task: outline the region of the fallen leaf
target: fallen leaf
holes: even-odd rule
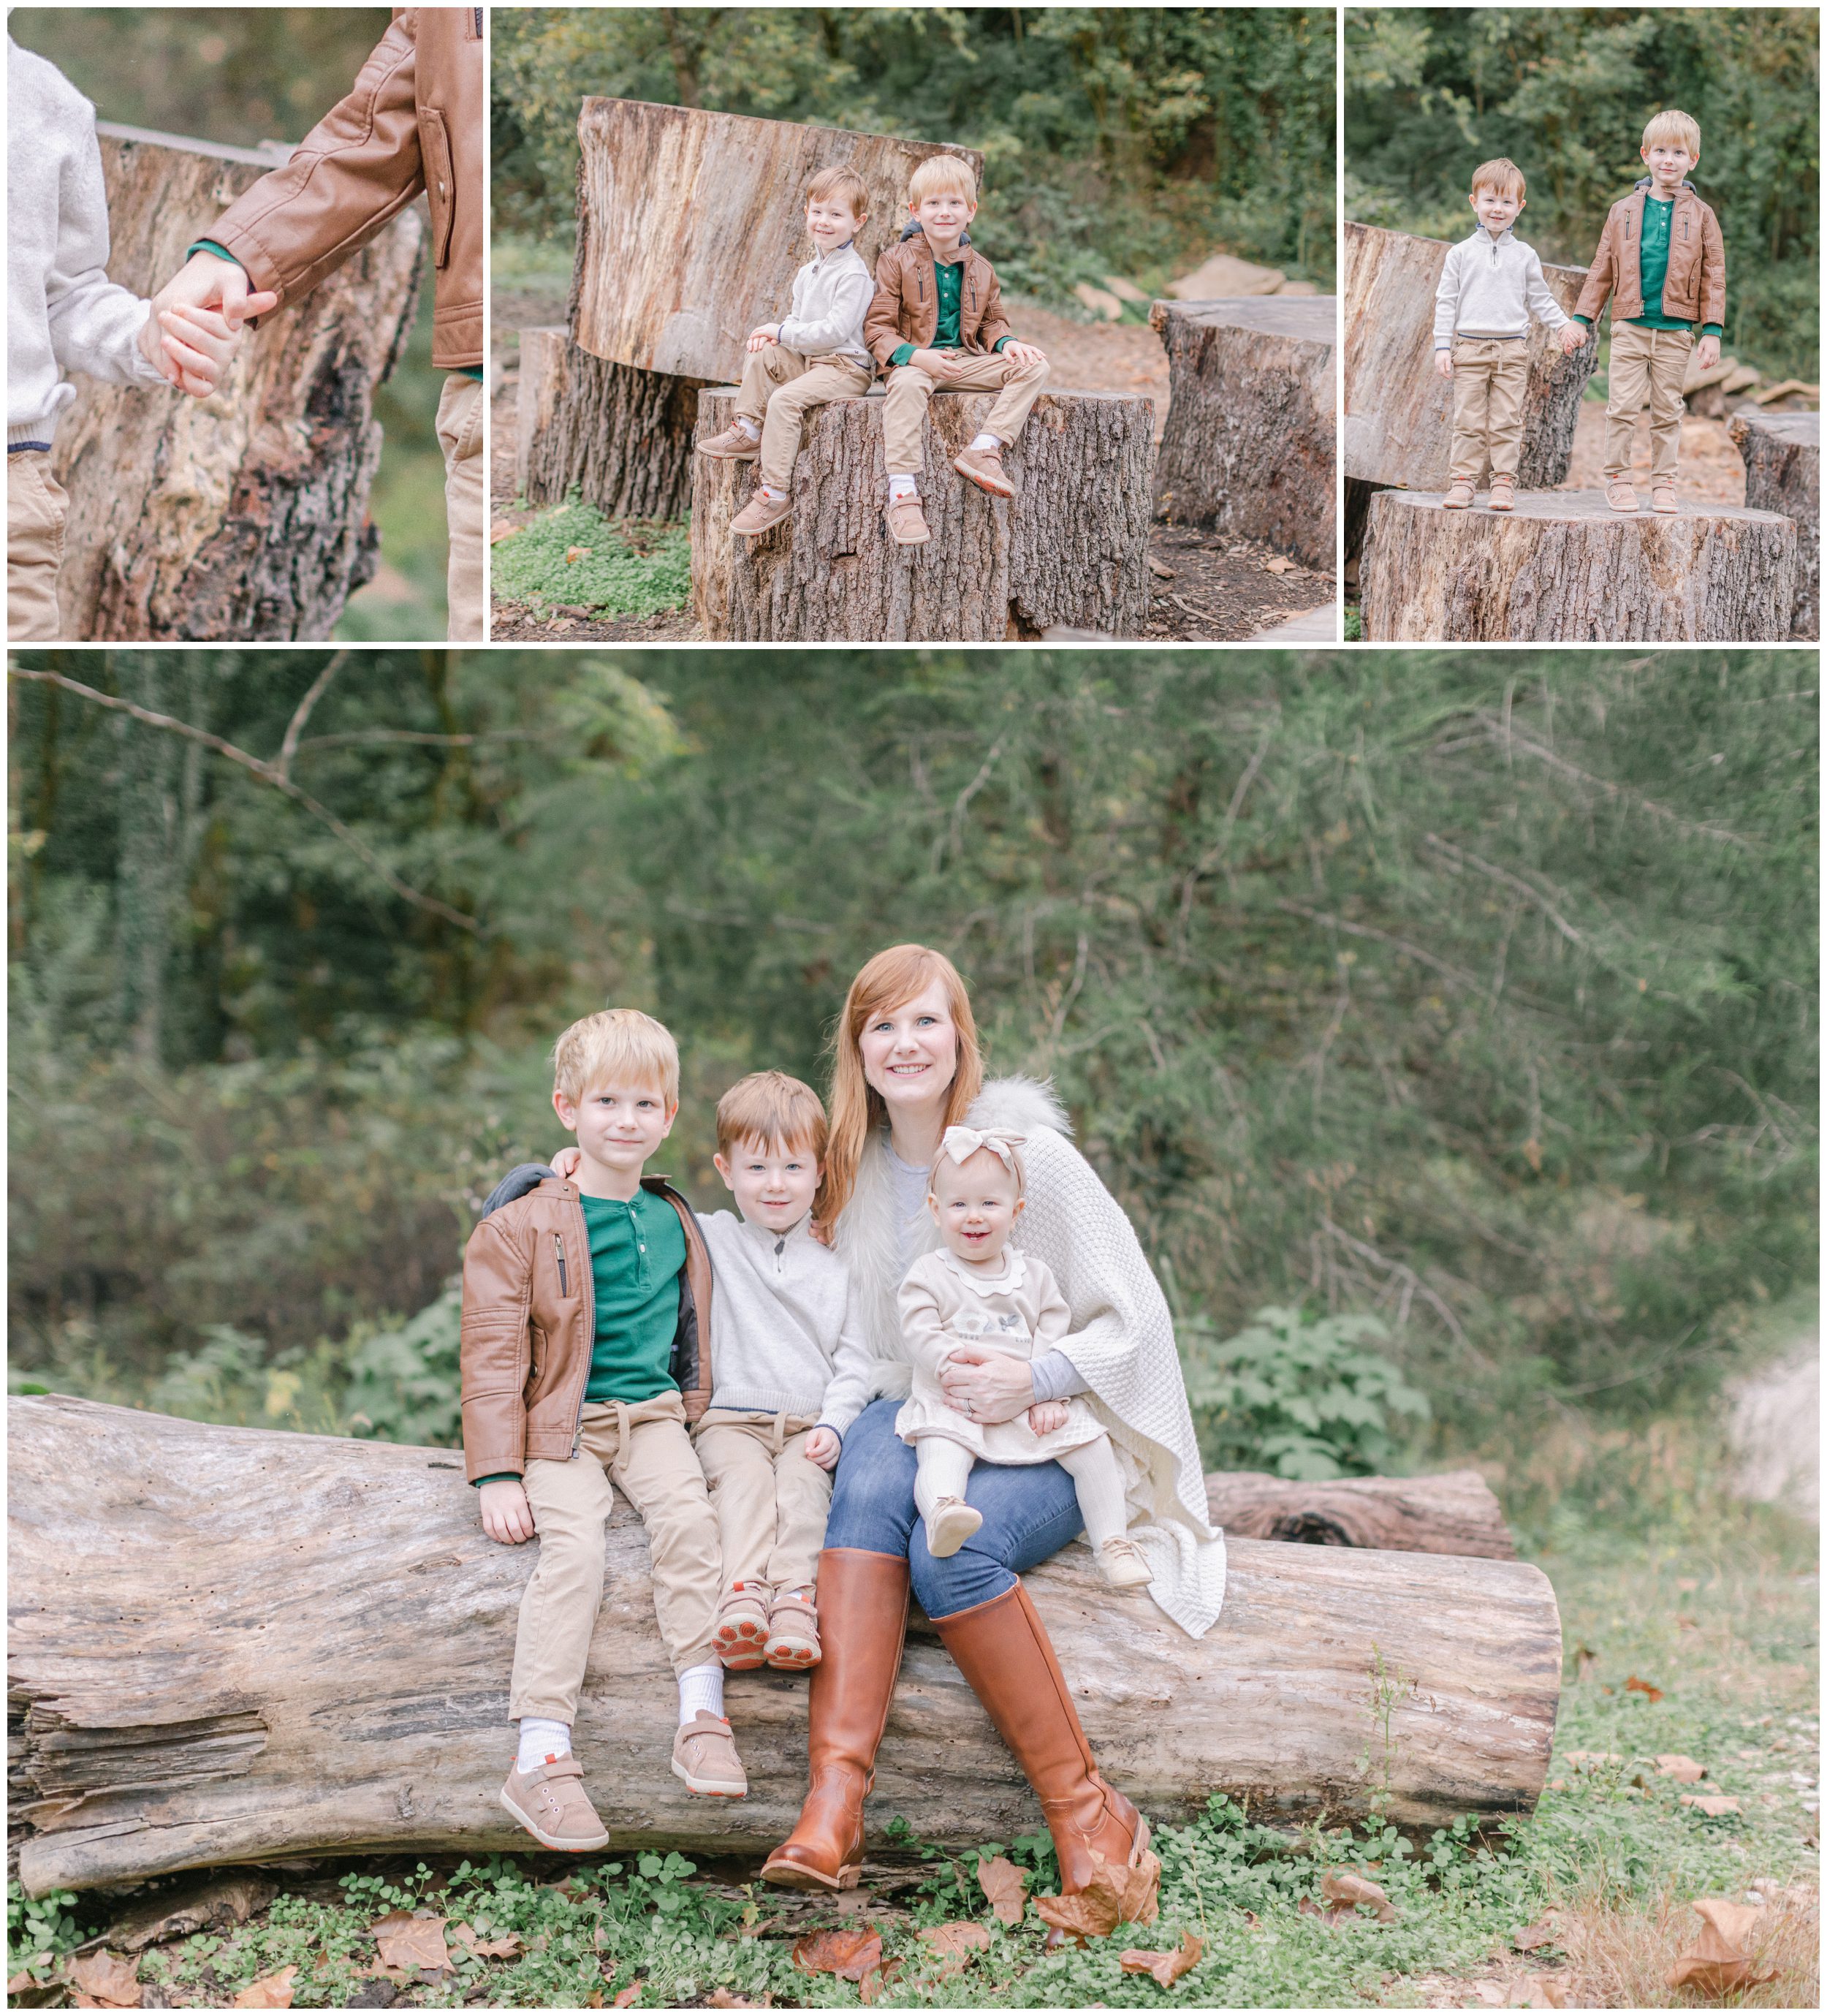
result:
[[[1284,556],[1279,556],[1262,563],[1263,571],[1278,574],[1282,574],[1295,570],[1297,563]]]
[[[470,1953],[483,1957],[513,1957],[525,1949],[520,1935],[510,1932],[487,1940],[479,1936],[472,1927],[462,1922],[447,1927],[447,1938]]]
[[[256,1981],[232,1999],[232,2007],[289,2009],[293,2007],[293,1980],[298,1970],[294,1964]]]
[[[1379,1922],[1391,1922],[1400,1914],[1382,1888],[1368,1879],[1347,1871],[1327,1870],[1322,1874],[1321,1895],[1343,1916],[1350,1915],[1360,1904],[1372,1906]]]
[[[1739,1799],[1737,1796],[1682,1794],[1680,1799],[1681,1804],[1697,1808],[1710,1816],[1718,1817],[1728,1813],[1737,1813],[1742,1809]]]
[[[1689,1756],[1674,1753],[1661,1753],[1656,1755],[1654,1761],[1660,1774],[1673,1778],[1682,1784],[1696,1784],[1707,1775],[1706,1767]]]
[[[1716,1897],[1696,1899],[1692,1906],[1703,1921],[1703,1931],[1693,1946],[1679,1957],[1667,1978],[1671,1987],[1692,1986],[1715,1999],[1742,1988],[1762,1984],[1774,1978],[1775,1970],[1756,1972],[1747,1950],[1760,1915],[1759,1908]]]
[[[881,1935],[874,1926],[865,1924],[811,1934],[801,1939],[792,1949],[794,1965],[807,1974],[828,1973],[860,1983],[865,1975],[882,1967]]]
[[[973,1921],[957,1921],[920,1930],[916,1937],[941,1958],[955,1960],[960,1968],[974,1952],[988,1948],[991,1939],[986,1927]]]
[[[977,1879],[998,1920],[1010,1927],[1020,1924],[1024,1914],[1027,1881],[1027,1874],[1002,1856],[980,1858],[977,1866]]]
[[[593,549],[586,546],[574,545],[566,549],[564,557],[566,565],[574,564],[584,559],[592,556]]]
[[[1565,1752],[1565,1761],[1570,1764],[1589,1769],[1620,1764],[1625,1760],[1620,1753],[1575,1749]]]
[[[735,1995],[721,1987],[714,1990],[707,1999],[707,2006],[717,2008],[756,2009],[765,2006]]]
[[[1652,1702],[1660,1701],[1664,1696],[1662,1690],[1632,1674],[1626,1679],[1625,1691],[1640,1693]]]
[[[1151,556],[1148,563],[1150,571],[1158,578],[1169,580],[1177,578],[1176,571],[1167,566],[1159,560]]]
[[[1681,1615],[1677,1616],[1675,1622],[1678,1629],[1686,1631],[1696,1631],[1700,1628],[1698,1620],[1690,1616]]]
[[[1512,1933],[1511,1943],[1515,1950],[1527,1953],[1552,1946],[1556,1943],[1558,1935],[1553,1924],[1543,1920]]]
[[[1170,1950],[1127,1949],[1120,1956],[1120,1966],[1124,1972],[1148,1973],[1163,1988],[1171,1988],[1175,1981],[1196,1965],[1203,1956],[1203,1943],[1189,1931],[1185,1934],[1178,1947]]]
[[[490,542],[491,545],[519,535],[523,528],[520,527],[498,524],[491,530]]]
[[[631,2005],[639,1995],[644,1982],[638,1978],[626,1988],[618,1993],[613,1999],[613,2006],[618,2008],[625,2008]]]
[[[888,1985],[902,1970],[899,1960],[890,1960],[880,1967],[862,1975],[858,1982],[859,2000],[866,2004],[875,2003],[886,1991]]]
[[[1045,1924],[1083,1942],[1091,1938],[1107,1938],[1120,1923],[1152,1924],[1158,1918],[1159,1858],[1145,1851],[1138,1866],[1113,1865],[1099,1858],[1095,1863],[1092,1875],[1082,1890],[1071,1895],[1041,1895],[1034,1900],[1037,1912]]]
[[[1537,1975],[1527,1977],[1515,2006],[1527,2008],[1563,2008],[1566,2006],[1565,1986],[1549,1976]]]
[[[387,1967],[408,1971],[447,1969],[451,1964],[444,1931],[446,1920],[435,1915],[420,1917],[405,1911],[394,1911],[369,1928],[381,1962]]]
[[[1567,1788],[1567,1781],[1563,1778],[1556,1778],[1548,1781],[1548,1789],[1557,1791],[1565,1791]]]
[[[137,1976],[137,1963],[110,1951],[104,1950],[70,1960],[66,1977],[75,1989],[92,1999],[90,2007],[139,2007],[142,1992]]]

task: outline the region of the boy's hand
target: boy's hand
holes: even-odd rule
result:
[[[1019,363],[1042,363],[1047,361],[1045,353],[1038,346],[1016,340],[1011,340],[1005,344],[1001,354]]]
[[[568,1182],[573,1179],[581,1161],[581,1151],[575,1144],[568,1144],[551,1157],[549,1164],[559,1179]]]
[[[1587,332],[1576,322],[1570,321],[1563,326],[1559,333],[1560,345],[1563,355],[1570,356],[1583,346]]]
[[[534,1536],[534,1522],[522,1481],[516,1478],[495,1479],[480,1486],[480,1517],[484,1532],[494,1541],[509,1545],[522,1543]]]
[[[1704,335],[1700,339],[1696,351],[1696,363],[1701,370],[1710,369],[1718,362],[1721,354],[1721,338],[1713,335]]]
[[[746,338],[746,347],[751,353],[778,344],[779,338],[779,324],[758,326]]]
[[[1450,380],[1453,375],[1453,365],[1451,352],[1447,349],[1440,349],[1434,353],[1434,369],[1437,373],[1443,378]]]
[[[231,330],[238,333],[245,320],[272,313],[279,304],[277,293],[252,290],[248,274],[238,262],[202,250],[192,254],[188,261],[153,298],[154,313],[182,304],[220,309]]]
[[[243,341],[243,333],[231,329],[225,319],[217,311],[180,304],[150,315],[142,330],[142,347],[179,389],[196,399],[207,398],[216,391],[223,372]]]
[[[940,379],[950,378],[958,369],[957,362],[950,353],[930,349],[916,349],[908,360],[910,365],[922,370],[932,377]]]
[[[1044,1435],[1064,1427],[1068,1420],[1068,1410],[1066,1404],[1059,1400],[1035,1403],[1027,1411],[1027,1424],[1035,1435]]]
[[[808,1435],[804,1452],[806,1460],[822,1468],[829,1470],[834,1467],[841,1452],[841,1438],[830,1427],[821,1425],[814,1428]]]

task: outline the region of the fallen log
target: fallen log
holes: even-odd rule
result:
[[[171,1870],[319,1853],[523,1849],[496,1798],[511,1751],[505,1697],[517,1605],[534,1553],[487,1541],[455,1452],[207,1425],[53,1395],[9,1401],[11,1813],[27,1892],[131,1881]],[[1027,1579],[1105,1770],[1151,1814],[1182,1820],[1221,1790],[1291,1824],[1324,1812],[1336,1823],[1379,1810],[1409,1827],[1529,1810],[1545,1782],[1559,1690],[1562,1640],[1553,1592],[1538,1569],[1513,1562],[1236,1540],[1223,1617],[1203,1640],[1191,1640],[1145,1600],[1113,1597],[1075,1546]],[[804,1681],[765,1672],[731,1676],[728,1700],[751,1779],[743,1802],[694,1800],[670,1773],[672,1679],[654,1626],[644,1534],[621,1509],[609,1532],[609,1577],[577,1732],[579,1755],[609,1798],[613,1844],[761,1852],[790,1827],[805,1786]],[[909,1643],[869,1812],[873,1831],[900,1815],[922,1836],[960,1848],[1039,1826],[1038,1808],[930,1628]]]
[[[1796,569],[1795,527],[1786,517],[1739,507],[1685,503],[1675,515],[1613,513],[1599,491],[1519,491],[1513,513],[1444,510],[1440,495],[1390,489],[1372,495],[1361,578],[1366,636],[1375,642],[1600,642],[1757,643],[1778,641],[1787,635]]]
[[[1344,266],[1344,417],[1341,431],[1344,474],[1350,479],[1421,491],[1444,490],[1449,477],[1451,387],[1433,368],[1434,297],[1449,246],[1440,241],[1347,221],[1343,225]],[[1542,324],[1531,322],[1518,490],[1547,489],[1565,481],[1570,464],[1575,424],[1584,389],[1596,362],[1596,345],[1589,341],[1567,358]],[[1543,265],[1549,290],[1570,315],[1586,277],[1586,268]]]
[[[53,470],[71,496],[59,599],[65,636],[83,640],[301,641],[329,638],[350,594],[373,575],[379,547],[367,506],[383,444],[372,395],[395,365],[412,325],[420,271],[422,225],[409,211],[297,304],[271,318],[245,343],[214,395],[200,404],[173,390],[117,387],[85,381],[56,437]],[[188,247],[228,204],[276,164],[274,154],[103,124],[99,127],[113,249],[110,277],[149,296],[183,264]]]
[[[1728,430],[1745,463],[1746,506],[1790,517],[1796,525],[1797,542],[1796,593],[1788,635],[1791,639],[1818,640],[1820,634],[1820,576],[1821,571],[1819,414],[1816,412],[1767,412],[1742,409],[1732,416]]]
[[[1206,1478],[1210,1515],[1230,1536],[1330,1546],[1515,1560],[1516,1546],[1494,1494],[1477,1471],[1464,1471],[1408,1478],[1373,1477],[1321,1481],[1294,1481],[1261,1473],[1215,1472]]]
[[[563,504],[574,490],[608,517],[666,519],[682,517],[689,504],[692,436],[701,380],[648,372],[598,358],[572,342],[563,328],[541,327],[520,330],[517,421],[517,488],[531,504]]]
[[[1034,638],[1057,625],[1127,637],[1140,634],[1148,609],[1147,542],[1152,510],[1153,404],[1146,398],[1051,391],[1043,393],[1004,460],[1017,497],[994,499],[958,475],[951,463],[990,413],[994,394],[937,391],[930,403],[922,493],[933,537],[925,546],[898,548],[887,535],[880,394],[834,401],[810,419],[794,469],[792,517],[758,538],[737,538],[728,528],[759,481],[755,463],[693,458],[691,541],[694,613],[708,639],[746,642],[1000,641]],[[700,438],[730,425],[735,388],[708,390],[700,398]]]
[[[1170,402],[1154,477],[1157,517],[1267,542],[1327,574],[1335,569],[1336,388],[1335,366],[1336,300],[1264,296],[1245,299],[1152,304],[1149,319],[1170,358]]]

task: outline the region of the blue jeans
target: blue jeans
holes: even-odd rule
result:
[[[894,1433],[899,1401],[880,1399],[866,1407],[847,1433],[835,1477],[824,1546],[908,1557],[914,1597],[933,1622],[1005,1595],[1021,1572],[1038,1565],[1078,1536],[1084,1524],[1071,1479],[1056,1461],[1017,1467],[977,1462],[970,1474],[966,1500],[983,1514],[984,1524],[955,1555],[939,1560],[930,1554],[914,1500],[915,1450]]]

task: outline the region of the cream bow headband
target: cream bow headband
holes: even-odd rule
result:
[[[948,1126],[942,1139],[941,1155],[961,1165],[973,1154],[984,1149],[995,1155],[1009,1172],[1019,1177],[1021,1173],[1015,1150],[1025,1141],[1026,1136],[994,1129],[979,1130],[962,1125]]]

